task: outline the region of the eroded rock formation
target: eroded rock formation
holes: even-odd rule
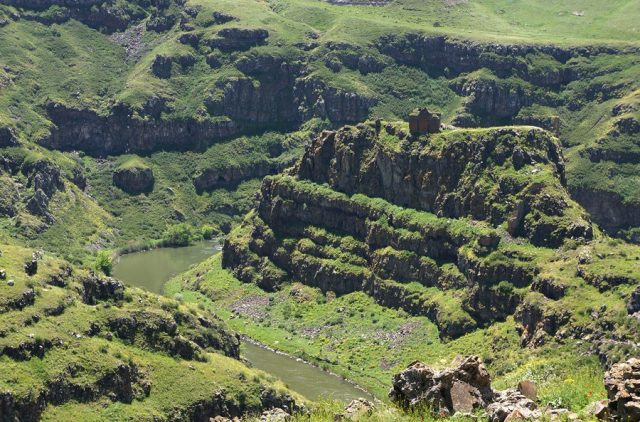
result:
[[[459,131],[405,139],[393,134],[401,131],[382,129],[382,123],[374,123],[324,133],[309,146],[303,158],[285,175],[265,179],[261,188],[259,205],[241,227],[227,238],[223,252],[223,264],[241,280],[255,283],[268,290],[276,289],[290,278],[340,295],[363,290],[382,305],[402,309],[413,315],[424,315],[436,323],[443,337],[457,337],[478,327],[514,314],[523,328],[523,344],[554,333],[570,319],[543,307],[547,304],[524,302],[516,289],[533,286],[540,269],[525,256],[509,248],[504,236],[524,237],[536,245],[555,246],[572,237],[590,239],[593,232],[582,211],[569,198],[563,185],[563,164],[558,145],[552,137],[540,130],[495,129],[465,134]],[[426,290],[431,288],[451,292],[463,289],[454,308],[437,300]],[[536,288],[558,298],[562,297],[562,286],[548,282],[548,286],[537,282]],[[510,235],[494,228],[506,223]],[[406,287],[412,282],[418,282],[425,290]],[[472,225],[466,218],[477,220]]]

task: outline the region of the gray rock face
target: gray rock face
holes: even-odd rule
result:
[[[195,177],[193,181],[194,186],[198,192],[206,191],[222,187],[232,187],[245,180],[256,178],[260,178],[269,175],[275,174],[291,163],[286,163],[272,162],[268,161],[261,162],[248,166],[235,166],[216,169],[207,169]]]
[[[429,405],[438,414],[469,413],[478,408],[484,408],[491,402],[493,395],[490,383],[490,377],[480,358],[472,356],[458,359],[453,363],[454,367],[440,372],[434,371],[421,362],[415,362],[393,378],[393,386],[389,393],[390,400],[407,406]]]
[[[159,149],[174,150],[199,149],[219,140],[228,138],[249,131],[292,128],[313,117],[320,117],[338,124],[360,121],[368,116],[370,108],[376,103],[375,99],[329,86],[322,80],[306,77],[301,65],[270,56],[239,60],[236,67],[252,77],[234,77],[223,81],[205,102],[206,109],[213,119],[182,118],[178,119],[163,119],[161,115],[167,108],[163,101],[152,97],[143,108],[134,110],[127,106],[117,104],[105,117],[92,110],[68,107],[62,104],[51,102],[46,105],[48,116],[55,125],[49,136],[40,140],[40,144],[50,149],[67,150],[79,150],[95,156],[115,155],[132,152],[137,153],[148,153]],[[193,64],[190,55],[176,57],[158,56],[151,67],[158,77],[168,78],[175,67],[174,61],[184,68]],[[206,61],[212,67],[218,67],[222,64],[217,56],[211,54]],[[255,85],[252,79],[257,79],[260,83]]]
[[[96,274],[91,273],[90,275],[82,280],[83,290],[82,295],[83,301],[87,304],[94,305],[99,301],[113,300],[114,301],[120,301],[124,299],[124,293],[125,287],[121,282],[115,279],[97,276]]]
[[[609,401],[608,405],[612,419],[627,422],[636,422],[640,421],[640,358],[632,358],[627,361],[613,365],[610,370],[606,373],[604,382]]]
[[[113,184],[129,194],[137,194],[146,192],[150,192],[153,188],[155,181],[153,171],[149,168],[138,168],[135,167],[131,168],[118,169],[112,176]]]
[[[218,37],[208,40],[207,43],[210,47],[219,49],[225,52],[239,51],[243,51],[258,45],[265,44],[269,34],[267,30],[263,29],[228,28],[225,28],[217,32]]]
[[[9,147],[18,145],[19,143],[14,131],[8,127],[0,127],[0,147]]]
[[[640,287],[639,285],[631,294],[627,303],[627,312],[631,315],[636,314],[640,312]]]
[[[132,152],[151,152],[158,149],[179,150],[199,148],[214,141],[231,137],[239,132],[237,125],[231,121],[201,121],[194,119],[164,120],[159,117],[158,108],[149,103],[144,109],[137,112],[147,119],[134,118],[134,110],[124,106],[115,106],[107,116],[102,116],[91,110],[68,107],[58,103],[51,102],[46,105],[47,113],[56,126],[49,136],[39,141],[44,147],[61,150],[79,150],[95,156],[116,155]]]
[[[520,392],[514,389],[508,389],[497,393],[492,403],[487,406],[487,414],[492,422],[499,422],[516,420],[520,419],[531,420],[540,420],[541,412],[537,410],[537,405],[532,400],[528,398]]]

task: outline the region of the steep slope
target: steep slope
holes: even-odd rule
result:
[[[222,262],[239,280],[255,283],[267,290],[279,289],[291,279],[339,295],[363,291],[381,305],[405,310],[408,314],[426,316],[437,325],[442,338],[455,338],[513,315],[525,345],[542,345],[549,336],[569,336],[586,331],[600,330],[584,311],[593,303],[615,303],[612,315],[626,315],[623,300],[614,299],[618,291],[624,296],[639,281],[638,249],[609,241],[593,228],[583,209],[570,199],[564,184],[564,167],[557,140],[542,130],[526,127],[449,131],[429,136],[407,136],[400,125],[375,122],[323,133],[288,174],[264,179],[259,205],[226,240]],[[629,331],[621,324],[620,347],[635,347],[632,339],[637,326]]]
[[[258,413],[272,407],[296,408],[294,397],[265,374],[248,368],[239,361],[239,339],[216,316],[139,290],[125,287],[118,281],[72,267],[66,262],[16,246],[2,244],[0,260],[0,419],[21,421],[98,419],[173,420],[178,419],[205,420],[218,415],[229,417]]]
[[[635,240],[639,202],[634,188],[638,177],[635,93],[638,89],[638,48],[633,25],[624,25],[638,16],[632,2],[619,0],[603,9],[590,0],[574,11],[553,3],[520,2],[519,7],[483,2],[389,2],[379,8],[356,6],[346,8],[328,3],[291,0],[266,3],[242,1],[141,3],[102,1],[73,4],[50,2],[6,1],[0,5],[1,16],[0,123],[0,146],[34,150],[34,142],[47,148],[37,150],[48,156],[51,149],[88,153],[81,164],[90,174],[89,191],[100,207],[119,217],[127,209],[126,230],[115,230],[119,223],[108,224],[110,233],[90,243],[121,247],[133,238],[157,238],[166,226],[184,220],[197,225],[206,220],[224,226],[245,212],[258,182],[245,182],[279,170],[300,152],[285,134],[301,128],[304,137],[325,128],[376,116],[388,119],[404,118],[415,106],[434,106],[442,110],[445,121],[460,126],[485,126],[499,124],[535,124],[561,134],[568,160],[566,178],[571,192],[607,232]],[[154,199],[140,206],[143,196],[131,197],[107,188],[113,177],[107,170],[133,153],[154,156],[156,172],[161,166],[166,181],[194,180],[195,190],[187,183],[161,182],[147,195]],[[265,130],[277,131],[284,136],[255,148],[249,161],[210,169],[203,163],[212,156],[227,158],[237,144],[229,139],[245,134],[258,134],[248,141],[256,144]],[[201,165],[175,164],[183,152],[189,150]],[[210,210],[209,203],[218,201],[243,205]],[[275,160],[274,151],[291,151],[283,160]],[[147,214],[154,215],[148,227],[138,224]],[[168,190],[188,193],[173,197]],[[74,256],[86,253],[77,247]],[[25,240],[35,239],[27,230]]]

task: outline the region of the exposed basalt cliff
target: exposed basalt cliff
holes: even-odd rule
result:
[[[405,35],[388,34],[380,38],[376,46],[381,52],[392,57],[401,63],[421,68],[429,72],[440,74],[447,72],[451,75],[475,71],[484,68],[490,69],[502,76],[515,75],[537,86],[556,86],[566,84],[582,76],[569,65],[544,71],[528,66],[527,56],[538,54],[547,56],[562,65],[566,65],[573,57],[588,57],[605,54],[635,53],[633,47],[623,50],[605,46],[592,46],[565,48],[552,45],[498,44],[457,39],[444,36],[433,36],[409,33]]]
[[[236,64],[248,77],[235,77],[223,80],[204,102],[209,115],[198,118],[174,118],[162,113],[168,111],[165,99],[153,97],[140,109],[135,110],[123,104],[117,105],[104,115],[92,110],[70,107],[63,104],[51,102],[46,105],[47,115],[54,125],[50,134],[37,142],[48,148],[63,150],[80,150],[92,155],[114,155],[133,152],[148,153],[159,150],[176,150],[201,149],[217,141],[243,133],[273,129],[292,129],[313,117],[320,117],[337,124],[365,119],[376,100],[365,96],[335,88],[316,78],[306,76],[302,65],[270,56],[242,59]],[[153,68],[163,77],[171,77],[171,65],[175,60],[182,66],[181,58],[158,56],[162,59]]]
[[[114,185],[127,192],[133,194],[135,194],[152,191],[155,180],[152,169],[148,167],[133,167],[118,168],[113,175],[113,181]]]
[[[577,207],[569,198],[564,188],[564,165],[560,148],[556,141],[546,133],[535,129],[511,129],[493,130],[479,136],[463,132],[455,132],[430,142],[401,143],[396,152],[375,141],[376,135],[372,128],[363,128],[356,131],[345,130],[324,134],[314,142],[301,161],[297,171],[300,177],[320,184],[327,183],[334,189],[349,194],[362,193],[368,196],[384,198],[395,204],[431,212],[439,216],[457,218],[468,216],[478,220],[487,220],[496,226],[508,220],[508,230],[513,235],[525,235],[535,244],[557,245],[566,237],[592,238],[592,231],[588,222],[578,213],[575,220],[571,214]],[[501,172],[499,168],[512,169],[521,175]],[[488,185],[482,182],[492,180]]]
[[[75,19],[92,28],[108,33],[125,30],[130,25],[147,17],[146,11],[139,7],[124,7],[115,1],[109,0],[4,0],[2,3],[21,8],[21,16],[27,19],[34,20],[46,24],[63,23],[70,19]],[[170,6],[172,2],[156,2],[161,10]]]
[[[181,150],[202,148],[217,139],[227,138],[238,133],[238,128],[234,122],[227,120],[218,121],[189,119],[173,120],[165,120],[148,113],[145,118],[135,116],[133,110],[124,106],[116,107],[107,115],[103,116],[92,110],[73,108],[57,103],[48,103],[46,107],[48,115],[55,125],[50,135],[40,140],[40,144],[48,148],[64,150],[80,150],[93,155],[121,154],[129,152],[137,152],[146,153],[162,149]]]
[[[443,337],[457,337],[475,328],[513,314],[522,300],[514,288],[529,287],[536,279],[539,270],[530,258],[502,240],[511,236],[527,236],[533,244],[556,245],[571,237],[592,238],[591,226],[578,208],[568,197],[563,185],[563,165],[557,142],[543,131],[526,128],[455,132],[402,140],[395,135],[375,131],[380,125],[372,124],[323,133],[307,150],[304,156],[288,175],[264,179],[257,210],[225,242],[223,262],[240,280],[256,283],[266,289],[275,289],[291,278],[341,295],[363,290],[384,306],[401,308],[411,314],[427,316],[437,324]],[[506,225],[511,235],[493,227]]]
[[[259,178],[269,175],[277,174],[291,163],[272,160],[266,160],[247,166],[235,166],[204,170],[193,179],[193,184],[197,191],[201,192],[224,187],[227,188],[236,186],[241,182],[245,180]]]

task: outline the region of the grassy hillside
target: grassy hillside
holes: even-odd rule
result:
[[[131,420],[195,419],[198,411],[223,406],[229,416],[260,414],[264,389],[275,389],[284,401],[285,388],[271,376],[245,367],[237,358],[232,329],[351,378],[384,399],[392,375],[416,358],[441,368],[456,354],[479,354],[486,360],[500,389],[527,377],[539,383],[541,400],[579,411],[604,395],[599,357],[607,365],[631,353],[639,324],[625,313],[625,302],[640,276],[638,247],[626,242],[640,242],[640,12],[636,0],[394,0],[373,6],[362,0],[343,6],[320,0],[206,0],[135,2],[126,0],[62,1],[0,0],[0,269],[7,269],[7,280],[0,280],[0,388],[14,405],[46,420]],[[393,134],[378,126],[377,145],[360,162],[363,175],[382,152],[437,160],[450,156],[449,167],[474,161],[480,155],[466,156],[489,138],[528,150],[533,161],[521,167],[502,161],[504,149],[469,170],[438,209],[382,195],[333,187],[334,180],[299,180],[290,173],[272,178],[298,160],[322,131],[371,119],[366,127],[374,128],[376,118],[394,122]],[[231,273],[215,257],[172,281],[166,290],[186,303],[119,286],[90,272],[98,253],[156,244],[177,223],[223,234],[246,262]],[[445,132],[414,145],[406,139],[408,113],[422,105],[441,112]],[[371,279],[379,289],[336,292],[310,284],[329,268],[344,286]],[[276,227],[264,216],[303,207],[316,222]],[[332,220],[332,213],[311,213],[315,204],[331,204],[370,214],[355,220]],[[434,284],[422,283],[413,276],[389,276],[408,262],[436,275]],[[316,166],[351,164],[363,152],[346,147]],[[420,420],[424,415],[407,415],[383,406],[375,420]],[[347,232],[363,225],[389,243],[369,248],[373,238]],[[36,276],[26,276],[23,265],[35,251],[42,256]],[[312,417],[332,420],[336,404],[323,404]],[[274,191],[271,214],[259,207],[267,186]],[[396,175],[400,161],[388,166],[391,180],[412,180],[413,174]],[[437,242],[415,251],[409,249],[431,235]],[[497,138],[490,126],[513,126]],[[425,187],[433,181],[427,171],[419,177]],[[324,225],[350,221],[339,230]],[[445,146],[470,141],[457,151]],[[58,386],[69,394],[53,396]]]
[[[32,250],[4,243],[1,247],[0,268],[7,273],[0,287],[0,387],[3,392],[3,417],[51,420],[156,420],[170,414],[179,419],[198,418],[203,409],[217,407],[222,414],[260,413],[265,404],[261,403],[260,393],[272,389],[277,400],[285,394],[285,388],[269,375],[248,368],[239,361],[239,341],[220,320],[208,312],[132,288],[126,288],[120,283],[72,266],[47,254],[38,259],[37,273],[30,277],[22,270],[23,263],[32,260]]]

